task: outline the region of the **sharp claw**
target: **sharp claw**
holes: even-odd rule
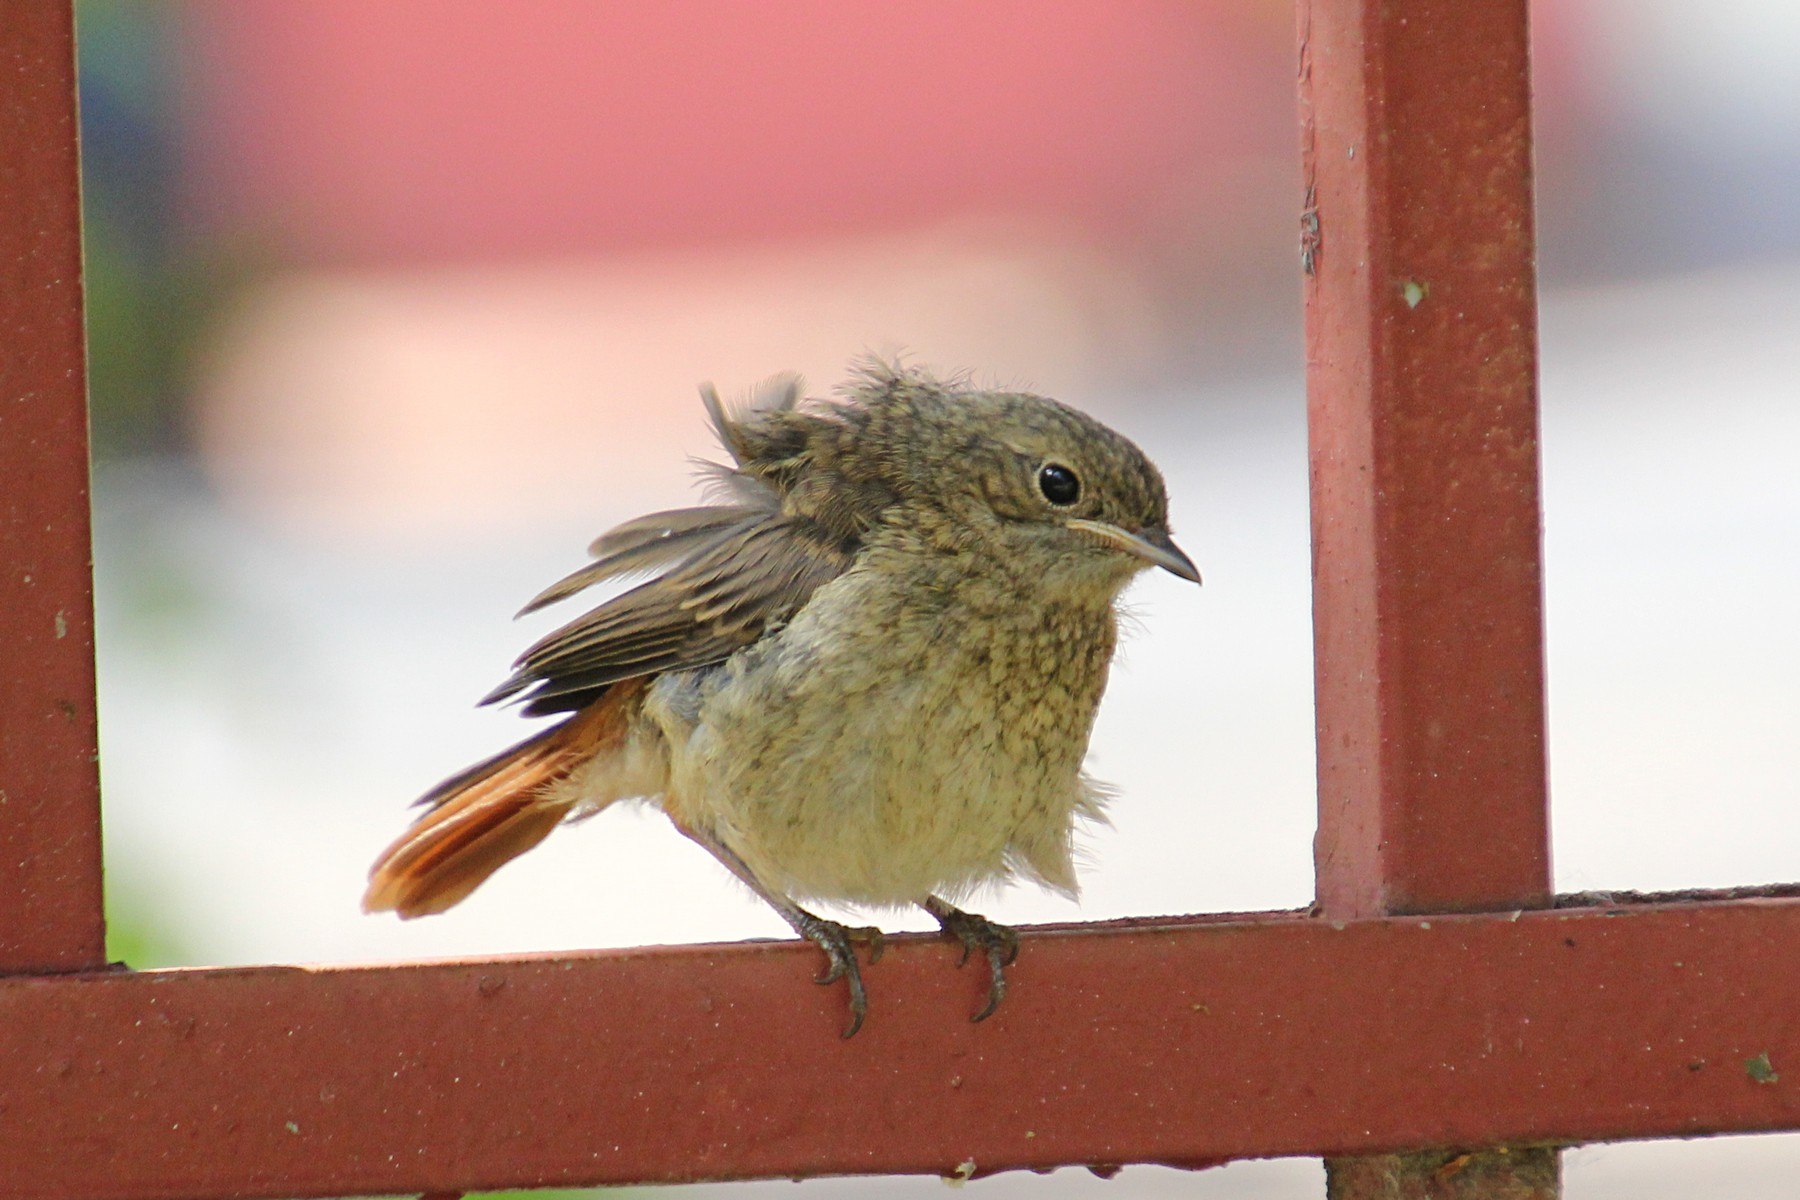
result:
[[[846,1040],[854,1036],[862,1026],[867,1010],[867,1000],[866,993],[859,974],[852,974],[849,978],[849,1022],[840,1037]]]
[[[991,981],[988,999],[984,1007],[972,1017],[972,1022],[981,1022],[991,1015],[998,1007],[1006,992],[1006,982],[1004,974],[1004,967],[1011,959],[1003,961],[1000,949],[996,947],[991,947],[988,954],[991,972]],[[1016,945],[1012,950],[1016,957]]]
[[[987,1019],[998,1007],[1007,991],[1004,969],[1015,961],[1019,952],[1019,939],[1014,931],[977,915],[965,912],[933,898],[933,903],[925,907],[937,918],[944,934],[961,942],[962,952],[957,964],[959,968],[966,964],[975,950],[980,949],[988,960],[991,978],[989,993],[985,1004],[971,1019],[977,1022]]]
[[[848,992],[850,1020],[842,1035],[846,1039],[854,1035],[861,1027],[867,1012],[867,995],[854,950],[854,943],[861,940],[871,946],[870,963],[880,956],[884,940],[880,931],[873,927],[850,928],[836,922],[803,914],[809,919],[801,925],[800,932],[821,948],[828,960],[828,971],[814,979],[818,984],[828,985],[841,979],[845,980]]]

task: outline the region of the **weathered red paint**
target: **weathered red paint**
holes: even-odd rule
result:
[[[1534,286],[1526,0],[1309,0],[1301,6],[1301,94],[1309,227],[1318,224],[1306,305],[1313,499],[1320,826],[1316,850],[1320,904],[1332,915],[1471,910],[1542,903],[1550,886],[1545,786]]]
[[[9,3],[0,31],[0,972],[88,969],[104,963],[94,683],[80,225],[72,18],[66,3]]]
[[[387,968],[170,971],[0,980],[0,1195],[11,1200],[313,1196],[801,1175],[1007,1169],[1669,1136],[1800,1127],[1799,899],[1331,922],[1285,914],[1029,932],[1006,1005],[980,1026],[966,1018],[984,983],[937,939],[902,939],[870,973],[872,1014],[857,1039],[841,1040],[842,990],[816,987],[817,952],[796,943],[755,943]]]
[[[1544,903],[1551,889],[1545,776],[1527,0],[1302,0],[1300,36],[1308,377],[1315,567],[1315,635],[1320,821],[1316,844],[1317,893],[1323,912],[1338,916],[1477,910]],[[1552,1197],[1559,1191],[1555,1153],[1452,1155],[1453,1173],[1432,1154],[1328,1159],[1329,1200]]]

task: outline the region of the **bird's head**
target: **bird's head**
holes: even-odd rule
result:
[[[1112,595],[1140,570],[1154,565],[1198,584],[1200,573],[1169,536],[1166,490],[1160,472],[1133,442],[1068,405],[1028,393],[976,390],[883,362],[865,365],[835,403],[800,402],[798,380],[789,377],[765,386],[750,408],[730,414],[709,399],[722,440],[738,461],[738,472],[782,493],[784,507],[855,539],[879,527],[914,532],[942,551],[1002,557],[1017,573],[1088,585]]]

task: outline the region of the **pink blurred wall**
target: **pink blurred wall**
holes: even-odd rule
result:
[[[342,261],[426,261],[595,252],[891,227],[966,212],[1052,217],[1138,240],[1206,189],[1208,165],[1292,143],[1292,5],[1284,0],[1134,0],[1128,3],[923,2],[640,3],[320,0],[302,5],[272,0],[202,0],[186,10],[186,99],[205,132],[194,139],[192,211],[215,231],[271,237],[287,255]]]

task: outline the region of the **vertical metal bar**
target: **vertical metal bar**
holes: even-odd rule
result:
[[[77,122],[72,9],[66,2],[10,4],[0,34],[0,973],[92,968],[105,962],[98,795]]]
[[[1302,112],[1309,210],[1318,227],[1305,299],[1314,534],[1320,829],[1317,850],[1319,898],[1327,912],[1344,915],[1513,907],[1544,902],[1550,885],[1545,786],[1534,280],[1526,0],[1311,0],[1302,7]]]
[[[1306,208],[1303,222],[1315,574],[1315,637],[1320,823],[1315,848],[1320,908],[1333,917],[1536,906],[1547,902],[1551,889],[1545,776],[1533,231],[1527,0],[1301,0],[1300,61]],[[1526,1150],[1328,1159],[1328,1195],[1334,1200],[1371,1197],[1548,1198],[1559,1194],[1556,1151]]]

